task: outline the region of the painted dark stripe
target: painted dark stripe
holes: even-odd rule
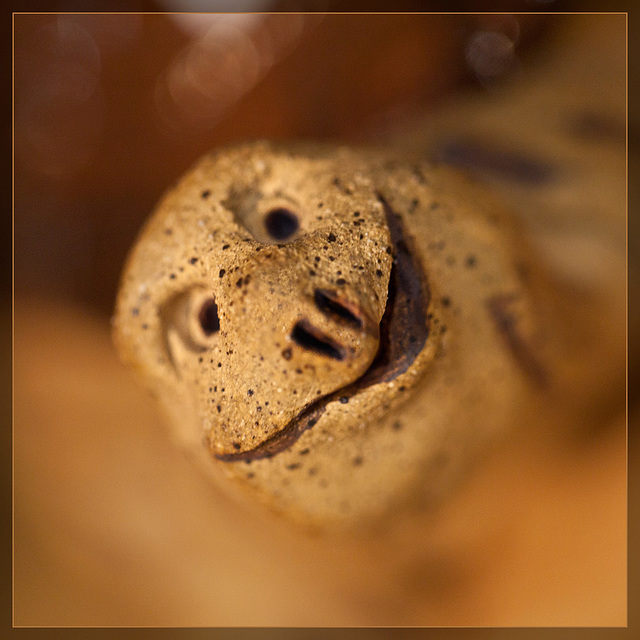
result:
[[[538,387],[545,387],[548,383],[549,375],[547,370],[518,330],[517,322],[509,308],[513,299],[511,295],[505,294],[490,298],[486,303],[492,320],[520,368]]]
[[[475,173],[492,175],[504,179],[525,185],[537,186],[554,181],[558,172],[557,168],[548,162],[538,158],[515,151],[470,140],[459,139],[442,142],[430,156],[433,161],[440,162],[469,170]]]

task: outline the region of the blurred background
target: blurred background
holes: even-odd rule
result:
[[[80,303],[103,315],[111,313],[120,269],[137,231],[162,194],[200,155],[218,146],[245,139],[315,139],[368,143],[386,139],[397,124],[438,104],[465,85],[482,92],[514,71],[521,60],[550,38],[557,21],[543,15],[498,16],[439,15],[420,20],[411,15],[208,15],[182,14],[14,15],[15,267],[16,295],[52,297]],[[130,2],[127,10],[144,11],[199,9],[197,2]],[[279,10],[287,3],[245,0],[236,10]],[[511,11],[549,6],[549,2],[508,2]],[[341,2],[323,2],[322,10],[341,11]],[[466,2],[467,10],[481,9],[482,2]],[[477,34],[494,34],[483,41]]]
[[[165,437],[155,407],[115,360],[107,329],[122,265],[141,225],[163,193],[199,156],[215,147],[249,139],[315,139],[353,143],[385,142],[464,93],[489,96],[533,61],[553,58],[556,35],[571,17],[543,13],[575,9],[574,3],[527,0],[493,3],[508,14],[328,15],[324,12],[377,8],[330,0],[312,2],[313,13],[194,14],[195,10],[299,11],[296,2],[236,0],[231,7],[213,3],[139,0],[109,3],[110,14],[70,14],[72,10],[101,10],[100,3],[53,2],[57,14],[14,14],[14,275],[16,304],[15,337],[15,562],[14,611],[16,624],[104,625],[273,624],[367,624],[370,619],[397,624],[427,619],[434,624],[525,624],[624,619],[625,508],[624,415],[591,447],[556,450],[546,443],[524,442],[501,458],[445,513],[418,559],[401,556],[402,569],[374,566],[384,554],[337,548],[321,551],[271,524],[265,525],[220,496]],[[451,11],[451,3],[403,2],[396,9]],[[485,2],[457,2],[457,11],[483,11]]]

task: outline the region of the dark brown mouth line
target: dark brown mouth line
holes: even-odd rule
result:
[[[405,233],[401,218],[391,207],[385,198],[378,192],[378,197],[383,206],[393,245],[393,263],[390,275],[387,304],[380,325],[380,342],[378,351],[371,365],[362,376],[350,384],[312,403],[305,408],[281,430],[251,450],[222,454],[213,454],[215,458],[224,461],[248,461],[271,457],[291,447],[306,430],[314,426],[325,411],[328,404],[339,399],[344,402],[362,390],[372,385],[392,380],[407,370],[424,347],[429,331],[427,312],[430,295],[423,269],[413,248],[413,239]]]

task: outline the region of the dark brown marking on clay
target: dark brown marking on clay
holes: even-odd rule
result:
[[[282,430],[268,438],[253,449],[242,452],[218,454],[213,454],[216,459],[232,462],[241,460],[245,461],[272,457],[292,446],[306,430],[314,426],[325,411],[325,404],[318,402],[308,407],[296,418],[288,423]]]
[[[304,319],[295,324],[291,333],[291,337],[294,342],[304,349],[340,361],[345,358],[345,352],[344,347],[312,324],[308,320]]]
[[[447,141],[441,144],[432,156],[432,160],[449,164],[483,174],[489,174],[523,184],[535,186],[549,183],[553,181],[558,171],[556,167],[541,159],[525,155],[516,151],[511,151],[475,141],[462,139]]]
[[[368,386],[392,380],[407,370],[423,348],[429,333],[427,311],[430,295],[424,271],[413,249],[413,239],[406,235],[400,216],[394,212],[384,197],[378,193],[379,200],[383,205],[394,249],[394,261],[391,271],[387,304],[380,325],[380,344],[377,355],[368,370],[358,379],[349,385],[317,400],[306,407],[282,429],[252,449],[240,452],[226,453],[212,453],[215,458],[227,462],[245,461],[272,457],[292,446],[306,430],[312,428],[324,413],[328,404],[334,401],[344,402]],[[387,253],[392,254],[392,247],[387,247]]]
[[[326,315],[345,322],[357,328],[362,328],[365,324],[365,312],[354,303],[343,298],[335,291],[327,289],[316,289],[314,293],[314,300],[316,307]]]
[[[514,299],[514,295],[505,294],[491,297],[486,303],[491,317],[518,365],[531,380],[538,386],[543,387],[548,384],[548,372],[518,330],[517,321],[509,308]]]
[[[427,312],[430,295],[424,272],[413,246],[413,239],[405,233],[401,217],[394,211],[382,195],[378,194],[379,200],[383,205],[394,248],[394,259],[391,271],[387,304],[380,326],[380,347],[377,355],[368,371],[356,384],[363,386],[389,381],[406,371],[424,347],[429,331]]]
[[[590,142],[611,142],[622,144],[626,143],[627,133],[626,121],[607,114],[587,111],[573,115],[568,122],[568,129],[571,134],[584,140]]]

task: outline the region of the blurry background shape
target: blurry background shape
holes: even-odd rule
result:
[[[137,232],[165,189],[202,154],[213,148],[241,140],[263,138],[282,140],[301,138],[355,142],[383,141],[408,119],[443,100],[454,89],[477,81],[464,56],[478,30],[505,33],[521,56],[537,45],[551,26],[544,15],[504,16],[437,15],[217,14],[182,13],[122,14],[18,14],[14,15],[15,104],[15,285],[20,295],[46,296],[77,302],[106,316],[111,313],[121,266]],[[202,10],[201,4],[142,2],[140,9],[173,11]],[[287,9],[286,2],[232,5],[248,11]],[[341,4],[333,2],[326,9],[341,10]]]
[[[105,108],[101,82],[101,54],[94,37],[73,16],[58,16],[51,22],[38,28],[31,36],[27,45],[33,53],[31,59],[18,58],[16,72],[20,81],[16,83],[15,108],[15,146],[17,159],[35,173],[56,179],[68,179],[87,167],[98,148],[103,130]]]
[[[209,131],[224,118],[231,109],[263,79],[273,65],[294,48],[309,24],[319,21],[317,17],[301,15],[219,14],[177,16],[179,25],[188,17],[188,25],[194,38],[176,57],[158,80],[155,90],[156,110],[161,120],[160,129],[168,128],[177,136]]]
[[[492,459],[474,484],[438,518],[427,544],[416,552],[415,537],[396,547],[393,565],[385,548],[369,557],[358,548],[334,547],[319,555],[314,541],[300,545],[276,527],[274,537],[265,536],[261,521],[244,513],[211,486],[169,441],[151,401],[116,361],[107,327],[123,261],[138,231],[163,192],[202,154],[221,145],[258,137],[383,143],[463,90],[489,97],[533,59],[554,52],[555,36],[568,18],[543,15],[354,15],[221,17],[168,14],[15,14],[14,21],[16,363],[15,368],[16,624],[249,624],[398,623],[469,624],[618,621],[624,618],[626,530],[623,416],[597,434],[574,440],[562,433],[557,441],[525,440]],[[183,6],[140,0],[139,10],[185,10]],[[532,3],[510,2],[510,10],[531,10]],[[484,9],[483,2],[467,2],[469,11]],[[340,2],[326,2],[326,9],[341,10]],[[264,3],[264,9],[281,8],[287,3]]]

